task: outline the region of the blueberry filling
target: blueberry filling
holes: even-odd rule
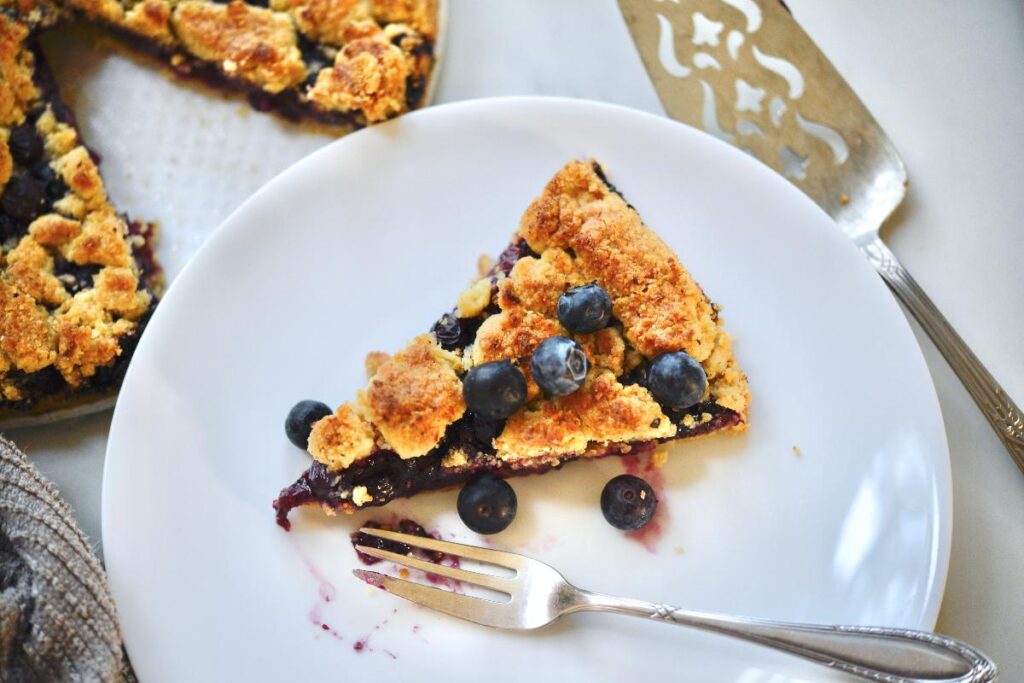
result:
[[[394,553],[404,555],[414,554],[422,558],[435,563],[440,563],[447,557],[444,553],[418,548],[414,548],[406,544],[381,538],[367,534],[361,531],[355,531],[349,535],[353,547],[360,546],[369,547]],[[371,521],[364,523],[362,527],[397,531],[401,533],[427,538],[434,538],[421,525],[410,519],[402,519],[395,525]],[[383,561],[356,549],[357,558],[364,564],[370,566]]]
[[[14,128],[10,134],[7,144],[14,162],[23,166],[30,166],[40,159],[43,153],[43,145],[33,126],[29,124],[24,124]]]
[[[22,173],[11,176],[0,198],[0,206],[6,215],[18,222],[25,224],[29,223],[41,213],[45,204],[45,185],[28,174]]]
[[[101,266],[93,264],[80,265],[59,257],[55,260],[54,273],[63,283],[68,293],[73,295],[84,289],[93,287],[93,277],[101,270]]]

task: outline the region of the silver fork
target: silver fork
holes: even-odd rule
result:
[[[877,683],[982,683],[996,680],[996,665],[977,650],[957,640],[933,633],[898,628],[803,624],[730,616],[686,610],[673,606],[594,593],[572,586],[554,567],[522,555],[367,527],[360,532],[382,539],[514,571],[514,576],[503,576],[439,564],[412,556],[362,545],[357,546],[358,551],[383,560],[480,587],[508,596],[504,603],[457,593],[357,568],[353,573],[365,582],[432,609],[490,627],[523,630],[540,628],[564,615],[582,611],[613,612],[716,632],[781,650]]]

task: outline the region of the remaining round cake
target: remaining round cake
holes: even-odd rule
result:
[[[60,409],[115,393],[162,286],[161,271],[154,256],[152,226],[123,216],[108,197],[98,170],[98,156],[83,144],[70,109],[64,105],[36,40],[43,31],[61,31],[63,22],[82,18],[103,26],[130,46],[162,59],[177,74],[246,94],[253,107],[292,119],[336,126],[342,131],[391,118],[424,103],[433,66],[438,24],[438,0],[281,0],[219,3],[201,0],[0,0],[0,420]]]

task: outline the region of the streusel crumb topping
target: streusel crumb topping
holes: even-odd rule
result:
[[[226,5],[196,0],[183,0],[175,6],[170,22],[182,45],[193,55],[220,65],[221,70],[230,76],[236,76],[257,84],[270,93],[276,93],[302,82],[306,76],[306,69],[298,48],[295,27],[286,15],[262,8],[249,5],[241,0],[232,0]]]
[[[381,364],[365,390],[359,393],[358,401],[385,441],[402,459],[424,455],[438,443],[449,425],[462,416],[465,411],[461,381],[456,371],[462,371],[462,364],[457,356],[441,349],[436,343],[432,335],[426,334],[417,337],[404,349]]]
[[[676,429],[646,389],[638,386],[622,386],[611,372],[595,372],[580,389],[564,397],[543,400],[516,413],[508,419],[504,429],[494,442],[499,456],[508,461],[585,453],[590,445],[665,438],[674,436]]]
[[[371,38],[362,38],[349,43],[338,53],[333,67],[321,70],[308,94],[309,99],[322,108],[328,110],[361,110],[370,122],[380,121],[401,111],[405,107],[406,84],[408,73],[408,63],[402,50],[383,39]]]
[[[643,224],[638,214],[598,176],[592,163],[575,162],[568,165],[550,181],[542,194],[533,202],[521,221],[519,233],[536,252],[555,247],[573,250],[577,267],[585,280],[597,281],[612,297],[614,315],[623,323],[625,337],[645,356],[652,357],[662,352],[684,350],[699,361],[704,361],[713,349],[717,331],[711,304],[670,248]]]

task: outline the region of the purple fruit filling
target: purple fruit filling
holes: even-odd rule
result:
[[[377,537],[360,531],[352,532],[350,536],[353,547],[360,546],[369,547],[403,555],[414,554],[431,562],[440,563],[447,557],[444,553],[418,548],[414,548],[406,544]],[[403,519],[394,524],[388,524],[372,521],[364,523],[363,527],[395,531],[406,534],[427,538],[433,538],[437,537],[425,531],[423,526],[410,519]],[[357,557],[364,565],[371,566],[383,560],[356,550]]]
[[[362,507],[377,507],[398,498],[461,484],[477,474],[486,472],[505,477],[537,474],[560,468],[566,463],[578,459],[580,455],[567,455],[547,461],[523,465],[504,461],[495,454],[487,436],[500,430],[500,426],[486,422],[481,423],[471,412],[451,425],[442,441],[429,453],[419,458],[403,459],[392,451],[383,450],[339,472],[330,472],[323,463],[316,462],[292,485],[282,490],[274,505],[278,524],[285,529],[290,529],[289,514],[292,509],[306,504],[318,504],[328,509],[350,512],[360,508],[352,502],[353,489],[363,486],[373,500]],[[708,401],[669,416],[677,426],[678,432],[671,440],[701,435],[737,424],[740,419],[738,413]],[[636,455],[651,451],[658,445],[657,440],[624,444],[611,444],[604,453],[586,458],[631,454]],[[453,450],[461,450],[466,456],[465,464],[445,466],[442,461]],[[683,423],[686,415],[692,416],[691,427]],[[700,421],[704,412],[712,416],[708,421]]]

